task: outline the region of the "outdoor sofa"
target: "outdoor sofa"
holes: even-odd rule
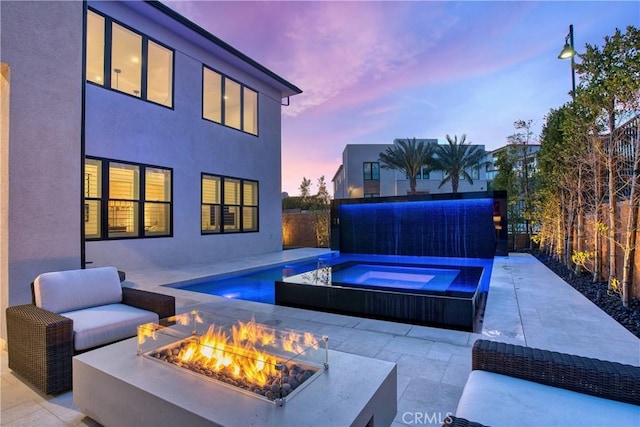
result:
[[[138,325],[153,322],[175,315],[175,297],[131,288],[123,288],[120,280],[122,276],[115,267],[96,268],[45,273],[38,276],[32,284],[33,303],[8,307],[6,313],[8,364],[11,369],[47,395],[72,388],[72,358],[75,354],[135,336]]]
[[[448,427],[517,426],[521,427],[532,426],[640,426],[640,367],[527,347],[486,340],[477,340],[472,349],[472,371],[467,381],[454,416],[449,417],[443,425]]]

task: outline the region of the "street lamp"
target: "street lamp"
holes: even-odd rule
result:
[[[558,56],[559,59],[571,59],[572,83],[572,90],[571,94],[573,98],[575,95],[575,75],[574,58],[576,54],[574,47],[573,28],[572,23],[569,27],[569,32],[565,38],[565,44],[562,50]]]

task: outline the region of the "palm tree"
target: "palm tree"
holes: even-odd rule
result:
[[[410,182],[410,189],[409,194],[416,194],[416,179],[423,166],[430,166],[433,159],[435,144],[426,143],[423,141],[417,141],[415,137],[413,139],[399,140],[392,147],[388,147],[385,152],[379,154],[379,158],[382,168],[396,170],[405,172]]]
[[[473,179],[467,170],[471,168],[479,166],[486,154],[484,150],[478,146],[473,146],[466,142],[466,135],[463,134],[459,142],[456,135],[453,139],[448,135],[445,136],[449,145],[438,145],[436,149],[436,156],[433,161],[434,165],[433,170],[442,170],[444,173],[444,177],[438,188],[450,181],[452,186],[452,192],[457,194],[460,176],[467,181],[473,186]]]

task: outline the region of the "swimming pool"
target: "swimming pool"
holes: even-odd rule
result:
[[[400,321],[419,324],[442,325],[458,329],[473,330],[477,320],[478,309],[483,305],[488,289],[493,259],[484,259],[348,254],[331,253],[314,259],[232,274],[167,285],[176,288],[234,299],[238,299]]]

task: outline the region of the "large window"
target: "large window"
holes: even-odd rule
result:
[[[173,83],[174,51],[134,31],[115,21],[92,10],[88,10],[87,14],[86,67],[87,81],[171,108],[173,104]]]
[[[420,180],[421,179],[427,180],[430,179],[430,175],[429,168],[428,166],[422,166],[420,170],[416,176],[416,179]],[[409,175],[407,173],[406,175],[406,179],[409,179]]]
[[[86,51],[86,79],[96,84],[100,85],[104,85],[104,62],[105,40],[105,17],[88,10],[87,17]]]
[[[224,94],[223,98],[224,102],[224,121],[226,125],[237,129],[241,129],[241,85],[225,77]]]
[[[203,65],[203,118],[218,123],[252,134],[258,135],[258,93],[251,89]]]
[[[480,167],[481,166],[477,165],[473,167],[470,174],[473,180],[478,180],[480,177]]]
[[[101,207],[102,197],[102,161],[100,160],[87,158],[85,161],[84,182],[84,190],[85,200],[83,209],[85,233],[85,237],[89,239],[98,239],[102,238],[101,215],[102,211]]]
[[[158,236],[172,236],[172,169],[97,158],[86,158],[84,183],[85,189],[84,219],[85,227],[85,238],[95,240],[121,238],[134,238]]]
[[[202,234],[246,232],[258,231],[258,185],[257,181],[213,175],[202,173],[202,182],[201,229]]]
[[[141,97],[142,61],[142,36],[115,23],[112,23],[111,54],[111,88],[137,97]]]
[[[380,180],[380,171],[378,162],[363,162],[363,170],[364,180]]]

